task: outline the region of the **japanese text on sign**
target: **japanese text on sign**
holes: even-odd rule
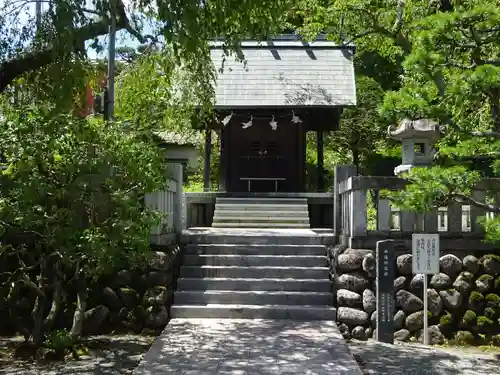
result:
[[[439,273],[439,234],[413,234],[412,239],[412,271],[416,274],[435,274]]]

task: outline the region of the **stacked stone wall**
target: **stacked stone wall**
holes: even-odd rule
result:
[[[428,300],[430,344],[441,344],[450,339],[471,343],[485,341],[500,344],[500,256],[496,254],[468,255],[458,252],[444,252],[440,259],[440,273],[428,276],[428,288],[426,292]],[[329,250],[330,271],[337,310],[337,319],[339,327],[344,337],[365,340],[376,336],[376,264],[375,251],[369,250],[351,249],[338,245]],[[412,275],[412,256],[410,251],[404,250],[395,258],[395,268],[394,291],[395,295],[394,338],[399,341],[423,340],[423,283],[425,275]]]

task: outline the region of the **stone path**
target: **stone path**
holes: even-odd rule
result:
[[[458,349],[445,349],[426,347],[419,345],[392,345],[371,341],[365,342],[351,341],[348,345],[352,353],[360,361],[365,375],[484,375],[496,375],[500,373],[500,360],[493,355],[486,353],[472,353]]]
[[[165,375],[169,374],[190,375],[240,374],[249,375],[293,374],[310,375],[362,375],[361,371],[348,349],[334,322],[324,321],[305,322],[288,320],[243,320],[221,319],[173,319],[162,334],[158,338],[135,371],[133,375]]]

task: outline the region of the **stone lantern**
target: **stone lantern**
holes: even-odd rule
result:
[[[398,175],[405,172],[409,172],[413,167],[426,166],[432,165],[433,160],[435,153],[433,146],[440,136],[440,127],[436,122],[426,119],[412,120],[406,119],[401,121],[398,127],[390,126],[388,129],[389,137],[402,141],[402,164],[398,166],[394,169],[394,174]]]

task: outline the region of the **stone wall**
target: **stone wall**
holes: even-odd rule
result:
[[[83,329],[83,334],[87,335],[96,334],[105,334],[113,332],[134,332],[138,333],[145,329],[149,329],[157,331],[162,330],[169,321],[169,312],[181,261],[181,251],[177,245],[160,251],[154,251],[151,261],[138,270],[123,269],[96,282],[90,289]],[[31,296],[24,296],[16,300],[3,303],[0,313],[0,335],[10,335],[20,332],[23,326],[31,326],[31,313],[36,299]],[[67,295],[64,300],[55,322],[54,329],[71,329],[73,314],[75,310],[74,295]],[[52,302],[50,298],[47,302],[47,314]],[[51,297],[51,290],[45,290],[46,295]]]
[[[440,274],[428,275],[428,300],[430,344],[442,344],[447,339],[455,339],[462,342],[492,341],[500,345],[500,256],[493,254],[479,256],[467,255],[457,256],[457,252],[442,255],[440,259]],[[375,294],[376,272],[375,252],[371,250],[356,250],[337,245],[329,250],[331,276],[337,309],[337,322],[344,337],[362,340],[375,337],[376,319],[376,298]],[[399,341],[422,340],[423,316],[423,275],[412,275],[412,256],[410,251],[405,251],[396,257],[394,287],[395,293],[394,338]]]

